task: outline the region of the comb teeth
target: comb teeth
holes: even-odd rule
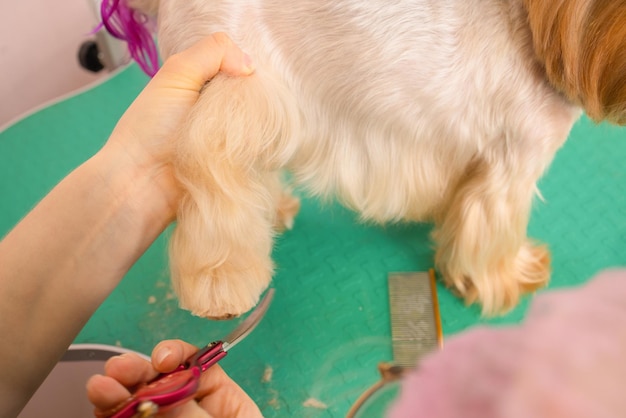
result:
[[[393,353],[394,357],[394,364],[406,367],[415,367],[423,356],[437,348],[439,344],[439,337],[438,322],[436,318],[436,307],[433,299],[436,295],[431,278],[427,272],[418,272],[414,273],[390,273],[388,279]]]

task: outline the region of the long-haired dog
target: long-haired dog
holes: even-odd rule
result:
[[[469,302],[480,301],[485,314],[501,313],[517,303],[521,294],[544,285],[549,277],[549,252],[525,235],[538,180],[584,109],[596,121],[626,122],[626,0],[588,0],[297,0],[290,3],[266,0],[136,0],[146,10],[158,11],[158,38],[163,58],[174,54],[207,35],[222,30],[255,59],[256,73],[246,78],[217,77],[207,84],[177,139],[176,173],[185,191],[171,243],[171,275],[182,306],[201,316],[220,317],[242,314],[254,305],[271,280],[273,235],[282,227],[289,227],[300,205],[281,185],[280,171],[288,168],[296,181],[317,196],[334,196],[368,221],[433,221],[436,264],[446,283]]]

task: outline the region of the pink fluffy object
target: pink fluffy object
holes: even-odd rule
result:
[[[497,329],[479,328],[449,340],[444,350],[427,358],[418,371],[408,377],[403,385],[399,399],[390,411],[389,418],[427,417],[432,418],[557,418],[612,418],[623,417],[626,410],[626,360],[626,270],[605,272],[581,288],[544,294],[536,299],[524,324],[518,327]]]

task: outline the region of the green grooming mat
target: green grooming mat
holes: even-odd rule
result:
[[[360,394],[378,380],[377,363],[392,360],[387,277],[389,272],[426,271],[433,266],[432,244],[429,240],[430,225],[394,225],[385,227],[360,224],[354,214],[334,203],[325,204],[305,197],[293,229],[278,237],[274,253],[277,269],[273,284],[276,290],[273,305],[259,327],[220,363],[258,403],[266,417],[342,417]],[[553,274],[550,289],[580,284],[605,267],[626,265],[626,130],[606,125],[595,125],[584,117],[578,123],[539,186],[545,200],[536,200],[528,234],[548,244],[552,252]],[[121,114],[148,81],[136,66],[129,66],[93,88],[49,106],[12,125],[0,133],[0,234],[5,235],[56,183],[103,145]],[[180,338],[200,346],[226,335],[240,320],[216,322],[194,317],[179,308],[170,286],[167,267],[167,241],[170,231],[166,231],[135,265],[78,336],[75,343],[96,343],[118,345],[148,354],[161,339]],[[438,294],[444,333],[447,337],[477,324],[505,324],[522,320],[529,299],[508,315],[493,319],[481,319],[478,307],[466,307],[439,283]]]

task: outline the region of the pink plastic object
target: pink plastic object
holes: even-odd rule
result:
[[[194,397],[198,389],[201,374],[226,356],[227,352],[223,348],[223,343],[219,341],[210,344],[189,358],[186,363],[181,365],[173,372],[159,375],[152,381],[138,389],[130,398],[113,409],[98,415],[98,418],[132,418],[137,416],[152,416],[148,411],[145,415],[141,415],[141,410],[149,411],[151,407],[154,412],[164,412]]]
[[[151,77],[155,75],[159,68],[158,54],[156,44],[153,37],[152,32],[149,28],[151,22],[148,16],[140,12],[129,7],[126,0],[102,0],[101,7],[102,24],[112,36],[126,42],[131,56],[138,64],[143,71]]]

